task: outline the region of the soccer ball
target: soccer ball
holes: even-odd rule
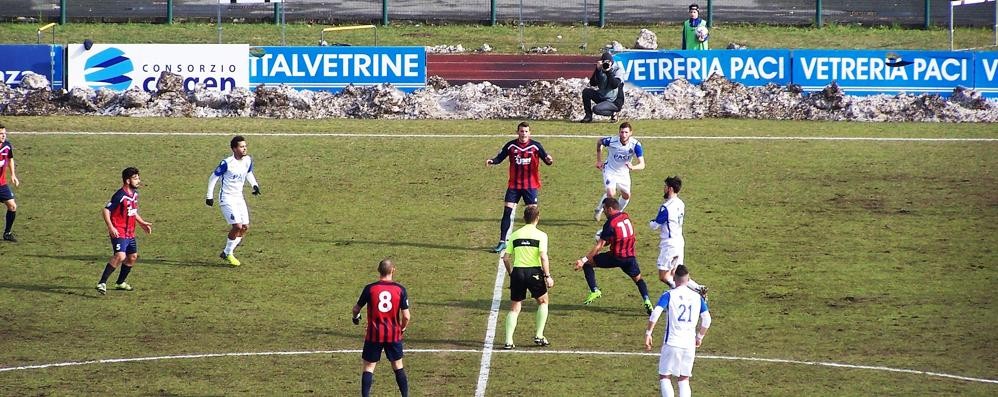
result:
[[[697,36],[698,41],[703,42],[707,40],[709,31],[708,30],[706,26],[702,25],[699,25],[695,30],[696,38]]]

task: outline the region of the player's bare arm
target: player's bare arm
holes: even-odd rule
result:
[[[643,156],[636,158],[637,163],[631,162],[626,163],[627,168],[630,170],[640,170],[644,169],[646,164],[644,160],[643,161]]]
[[[603,147],[602,143],[602,139],[598,139],[596,145],[596,160],[595,167],[602,170],[604,165],[603,161],[602,160],[602,151]]]
[[[15,187],[18,187],[20,184],[18,177],[16,175],[16,163],[15,161],[12,157],[9,161],[10,167],[10,173],[12,181]]]
[[[136,221],[140,226],[147,234],[151,234],[152,232],[152,223],[150,222],[145,221],[140,215],[136,214]]]
[[[600,239],[595,244],[593,248],[583,257],[575,261],[575,265],[574,270],[580,270],[584,265],[586,263],[593,260],[593,257],[597,255],[602,249],[605,245],[607,241]]]
[[[409,309],[403,309],[401,312],[402,316],[400,324],[403,333],[405,332],[411,319],[411,314]]]
[[[102,208],[102,217],[107,227],[110,238],[119,238],[119,234],[114,226],[111,221],[110,212],[107,208]]]

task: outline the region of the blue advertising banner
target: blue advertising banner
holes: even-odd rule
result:
[[[426,87],[426,55],[424,47],[358,47],[348,46],[292,47],[265,46],[251,48],[249,58],[249,81],[252,88],[260,84],[275,85],[284,84],[297,89],[306,89],[316,91],[338,91],[350,84],[361,86],[390,83],[405,92],[410,92]]]
[[[974,87],[974,52],[861,50],[793,50],[793,82],[802,86],[805,91],[817,91],[834,81],[849,95],[895,94],[903,92],[911,94],[927,93],[948,96],[956,86]]]
[[[975,52],[975,75],[974,88],[984,96],[990,98],[998,98],[998,53],[994,52]]]
[[[0,45],[0,80],[9,86],[14,87],[20,86],[22,75],[29,71],[45,76],[49,80],[53,90],[62,89],[64,72],[63,63],[63,51],[61,45]]]
[[[648,91],[662,92],[668,84],[679,78],[685,79],[694,84],[699,84],[714,74],[720,74],[733,81],[750,86],[760,86],[770,83],[784,85],[791,82],[791,50],[713,50],[709,51],[671,50],[656,51],[652,50],[625,51],[614,55],[614,59],[625,73],[625,80]]]

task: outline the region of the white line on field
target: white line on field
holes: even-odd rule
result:
[[[186,359],[193,359],[223,357],[270,356],[283,356],[329,354],[356,354],[362,351],[358,349],[337,350],[256,352],[214,353],[107,359],[7,367],[0,367],[0,372],[9,372],[14,371],[100,364]],[[807,365],[913,374],[953,379],[981,383],[998,384],[998,380],[962,376],[936,372],[894,368],[879,366],[856,365],[840,363],[764,358],[698,354],[697,359],[709,359],[733,361],[743,361]],[[658,353],[644,352],[625,352],[562,350],[527,350],[495,351],[502,354],[541,354],[591,356],[658,356]],[[470,349],[405,349],[409,353],[458,353],[483,354],[484,350]]]
[[[478,397],[484,397],[491,366],[491,359],[498,318],[503,285],[506,272],[501,255],[498,260],[497,273],[493,292],[493,296],[489,315],[487,328],[483,346],[481,361],[475,396]]]
[[[892,142],[998,142],[998,138],[968,138],[950,137],[928,138],[906,137],[845,137],[823,136],[810,137],[806,136],[638,136],[642,140],[662,139],[681,140],[722,140],[743,141],[747,140],[774,141],[869,141]],[[243,136],[300,137],[336,137],[359,138],[430,138],[453,139],[486,138],[511,138],[515,135],[505,134],[382,134],[360,133],[281,133],[242,133]],[[15,135],[106,135],[141,136],[232,136],[233,133],[217,132],[120,132],[106,131],[102,132],[56,131],[16,131]],[[594,139],[604,137],[605,135],[540,134],[539,134],[533,134],[536,138]]]

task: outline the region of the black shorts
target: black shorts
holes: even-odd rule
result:
[[[540,267],[514,267],[511,274],[510,291],[510,299],[513,301],[523,301],[526,297],[526,291],[529,290],[533,298],[539,298],[547,293],[547,289],[542,268]]]
[[[608,252],[604,252],[596,255],[593,259],[593,263],[594,267],[603,268],[619,268],[630,277],[634,277],[641,274],[641,272],[637,261],[635,257],[621,258],[616,257]]]
[[[402,359],[404,355],[402,342],[388,342],[386,343],[365,341],[363,346],[362,359],[368,362],[376,362],[380,361],[381,353],[383,349],[385,354],[389,361],[397,361]]]
[[[534,205],[538,203],[538,189],[514,189],[508,188],[503,201],[510,203],[518,203],[522,199],[526,205]]]
[[[8,185],[4,184],[6,185],[0,185],[0,202],[5,202],[10,200],[14,200],[15,197],[13,192],[11,190]]]

